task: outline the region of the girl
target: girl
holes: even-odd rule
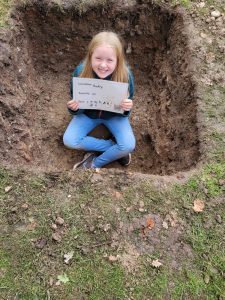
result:
[[[85,110],[79,109],[79,103],[75,100],[70,100],[67,104],[69,112],[74,116],[65,132],[63,139],[65,145],[70,148],[75,149],[89,151],[94,151],[94,153],[89,153],[82,162],[78,163],[75,167],[90,168],[100,168],[113,161],[118,160],[125,165],[129,165],[131,158],[130,153],[135,149],[135,138],[128,118],[133,105],[132,99],[134,91],[134,84],[133,75],[126,64],[124,56],[123,47],[118,35],[112,32],[101,32],[94,36],[89,45],[87,54],[83,63],[76,67],[73,73],[73,77],[94,78],[98,79],[129,83],[129,94],[128,99],[121,99],[121,107],[125,113],[121,114],[112,112],[86,109]],[[93,129],[100,124],[104,124],[114,136],[115,140],[111,139],[106,140],[102,139],[98,139],[87,135]],[[101,152],[98,157],[95,153],[97,152]],[[72,82],[71,84],[71,97],[72,95]]]

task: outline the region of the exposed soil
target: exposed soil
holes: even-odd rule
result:
[[[189,21],[183,12],[152,4],[112,5],[103,8],[99,6],[93,7],[81,16],[77,11],[68,6],[61,11],[56,7],[47,4],[43,1],[37,1],[30,7],[17,9],[12,16],[13,27],[8,30],[0,30],[0,44],[1,48],[0,59],[1,70],[0,79],[0,139],[1,143],[0,156],[2,164],[51,171],[61,171],[71,169],[74,163],[82,157],[83,153],[66,149],[62,142],[62,136],[71,117],[67,112],[66,103],[69,98],[69,80],[75,66],[84,58],[88,44],[94,34],[102,30],[113,30],[120,34],[124,40],[128,61],[135,76],[135,105],[131,117],[131,121],[137,141],[137,147],[133,155],[133,160],[129,170],[142,173],[157,174],[170,174],[189,169],[196,164],[200,154],[196,111],[197,107],[196,86],[192,78],[193,64],[191,52],[189,45],[188,26]],[[119,167],[116,162],[109,167]]]

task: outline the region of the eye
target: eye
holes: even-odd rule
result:
[[[108,62],[113,62],[113,60],[112,59],[108,59]]]

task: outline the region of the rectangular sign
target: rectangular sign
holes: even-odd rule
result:
[[[91,109],[104,110],[123,114],[121,113],[125,112],[120,108],[121,101],[128,98],[128,83],[124,83],[106,80],[85,78],[73,77],[73,99],[79,103],[79,108],[84,109]]]

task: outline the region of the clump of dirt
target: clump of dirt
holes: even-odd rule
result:
[[[195,83],[192,78],[192,58],[188,43],[188,38],[184,13],[144,1],[133,1],[131,5],[120,3],[93,7],[80,15],[79,11],[68,5],[60,10],[54,5],[48,4],[44,1],[33,1],[32,5],[18,8],[12,15],[13,28],[0,30],[0,44],[1,48],[0,61],[1,66],[0,107],[0,139],[1,143],[0,158],[4,165],[21,166],[48,171],[62,171],[71,169],[74,163],[80,159],[83,153],[65,148],[62,142],[62,136],[71,117],[67,112],[66,103],[69,99],[69,82],[73,69],[81,62],[85,55],[87,46],[93,35],[102,30],[113,30],[120,34],[124,40],[127,59],[135,76],[136,88],[135,92],[134,107],[131,117],[131,121],[137,140],[137,146],[133,156],[133,160],[129,170],[142,173],[159,174],[171,174],[179,171],[186,170],[195,165],[200,155],[196,112],[197,106]],[[118,167],[116,162],[109,167]]]

